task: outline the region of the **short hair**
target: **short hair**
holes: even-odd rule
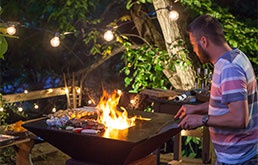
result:
[[[205,14],[200,16],[195,19],[190,23],[188,28],[188,32],[192,33],[198,40],[203,36],[205,36],[211,40],[214,44],[219,45],[220,45],[226,42],[225,36],[224,35],[223,28],[219,21],[215,18],[209,15]]]

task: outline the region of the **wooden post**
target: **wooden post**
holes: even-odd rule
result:
[[[72,91],[73,105],[74,110],[77,106],[77,99],[76,101],[77,92],[75,86],[75,81],[74,74],[73,72],[72,83]]]
[[[67,108],[70,108],[71,105],[70,100],[69,92],[68,88],[65,74],[63,74],[64,78],[64,81],[65,87],[67,91],[66,90],[67,94],[66,92],[67,102]],[[71,88],[72,88],[72,87],[71,86]]]
[[[82,84],[81,82],[79,87],[80,89],[79,97],[79,101],[78,106],[80,107],[82,104],[82,95],[83,89],[82,88]]]

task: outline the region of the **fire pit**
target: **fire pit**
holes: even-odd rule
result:
[[[129,116],[133,116],[135,115],[151,119],[149,120],[136,120],[136,125],[123,130],[111,129],[110,132],[105,132],[101,134],[87,134],[77,133],[65,130],[56,129],[47,125],[45,119],[24,124],[23,127],[34,133],[62,151],[74,159],[84,162],[106,165],[119,165],[128,164],[144,157],[148,155],[160,146],[170,138],[180,132],[181,130],[173,120],[172,116],[167,114],[138,111],[134,110],[135,111],[128,111]]]

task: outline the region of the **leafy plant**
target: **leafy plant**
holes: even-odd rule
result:
[[[199,154],[201,149],[200,141],[201,143],[201,139],[197,137],[194,137],[188,136],[184,138],[183,139],[183,146],[182,155],[192,158],[197,158],[201,156]]]
[[[129,92],[138,92],[142,89],[147,88],[157,88],[168,89],[170,86],[170,84],[166,77],[164,76],[163,71],[166,67],[173,71],[175,65],[183,65],[181,66],[191,65],[190,61],[184,57],[188,51],[185,49],[180,50],[176,53],[180,54],[181,59],[179,59],[174,55],[169,55],[166,50],[162,50],[154,46],[147,44],[141,45],[138,49],[133,49],[131,43],[126,40],[123,44],[126,50],[122,58],[124,60],[125,64],[124,68],[121,70],[126,76],[124,80],[126,87],[131,86],[132,90]],[[184,44],[184,42],[180,40],[174,44],[174,48],[179,48],[181,44]]]
[[[0,159],[0,164],[3,165],[15,165],[15,159],[16,161],[15,156],[15,151],[13,147],[7,147],[2,149],[1,148]]]
[[[2,36],[0,36],[0,46],[1,44],[0,49],[0,58],[3,59],[4,59],[4,55],[7,50],[8,46],[6,39]]]
[[[131,44],[132,43],[126,42],[123,44],[126,49],[126,51],[124,55],[123,54],[123,59],[125,62],[125,66],[122,70],[125,74],[126,75],[125,80],[125,86],[127,86],[131,85],[132,89],[131,93],[132,92],[137,92],[141,89],[146,88],[156,88],[161,87],[165,88],[166,83],[162,73],[163,67],[163,62],[166,61],[166,57],[168,60],[168,55],[166,51],[159,50],[158,48],[151,47],[147,45],[144,45],[137,49],[132,49],[130,48]]]
[[[0,94],[0,126],[9,124],[7,120],[10,115],[11,114],[15,114],[22,117],[27,117],[27,113],[26,115],[23,111],[21,112],[17,111],[17,109],[16,104],[12,103],[6,103],[2,96],[1,92]]]

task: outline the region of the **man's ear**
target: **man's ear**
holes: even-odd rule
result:
[[[206,48],[208,44],[208,42],[207,37],[203,36],[202,36],[200,40],[200,45],[201,43],[202,47]]]

